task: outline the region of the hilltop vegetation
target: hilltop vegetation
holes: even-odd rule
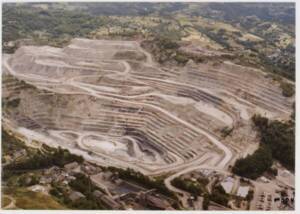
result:
[[[258,3],[229,3],[231,4],[223,3],[210,3],[208,7],[219,12],[215,18],[222,20],[231,21],[237,21],[238,18],[242,18],[246,16],[255,16],[259,19],[266,21],[275,21],[279,23],[286,24],[295,24],[295,10],[293,10],[294,4],[292,3],[288,4],[282,3],[274,4],[262,3],[256,4]]]
[[[22,40],[27,39],[31,39],[30,43],[41,45],[46,44],[54,46],[60,46],[65,44],[73,37],[84,37],[95,28],[105,24],[105,20],[101,18],[96,17],[83,13],[79,13],[66,10],[46,10],[30,7],[30,5],[23,7],[14,7],[10,5],[5,5],[3,8],[3,44],[10,41]],[[6,45],[4,45],[4,52],[8,49]]]

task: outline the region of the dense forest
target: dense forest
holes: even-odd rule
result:
[[[232,171],[236,174],[253,179],[254,179],[260,176],[272,166],[273,159],[279,161],[283,166],[292,171],[296,170],[295,169],[295,125],[292,120],[288,122],[275,121],[271,121],[267,118],[263,117],[259,115],[254,115],[252,120],[260,136],[260,145],[259,149],[255,151],[253,155],[249,155],[245,158],[238,159],[233,167]]]
[[[242,158],[237,160],[232,170],[235,174],[245,177],[253,179],[255,179],[262,175],[265,171],[269,169],[272,165],[273,160],[272,159],[272,155],[270,150],[267,145],[262,145],[251,155],[246,156],[248,157]]]
[[[295,167],[295,125],[293,121],[286,122],[276,121],[271,121],[266,118],[262,117],[258,115],[253,116],[253,121],[258,130],[260,134],[261,140],[261,144],[265,144],[265,145],[270,147],[272,154],[273,158],[279,161],[282,165],[291,170],[294,171]]]

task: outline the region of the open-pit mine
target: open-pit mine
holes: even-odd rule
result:
[[[195,64],[191,60],[184,66],[163,66],[154,61],[150,53],[141,47],[140,43],[135,41],[125,41],[93,40],[77,38],[72,40],[69,45],[63,48],[56,48],[48,46],[22,46],[12,54],[3,54],[2,99],[14,105],[3,112],[3,124],[23,137],[28,145],[38,147],[37,141],[53,147],[63,147],[76,154],[82,155],[86,160],[103,166],[129,167],[148,175],[159,175],[170,172],[184,172],[204,166],[224,170],[238,158],[253,152],[258,146],[258,140],[251,124],[251,117],[257,113],[273,119],[288,119],[292,111],[293,97],[283,97],[280,85],[260,70],[235,64],[228,59],[218,63],[208,62]]]

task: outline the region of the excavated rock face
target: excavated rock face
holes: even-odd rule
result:
[[[226,62],[216,65],[209,63],[197,64],[191,63],[183,68],[162,67],[154,62],[150,54],[143,50],[137,42],[129,41],[117,41],[74,39],[69,46],[61,49],[47,46],[25,46],[20,48],[12,55],[3,57],[3,94],[5,123],[9,123],[15,130],[29,139],[35,139],[54,146],[60,145],[82,155],[89,160],[104,164],[135,168],[145,173],[158,173],[193,164],[199,164],[205,162],[209,165],[223,167],[229,164],[235,154],[255,142],[255,134],[251,127],[250,118],[256,112],[270,117],[284,119],[289,117],[294,98],[283,97],[280,88],[260,71]]]

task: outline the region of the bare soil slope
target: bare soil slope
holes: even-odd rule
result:
[[[3,99],[6,104],[4,110],[4,124],[13,128],[20,134],[27,138],[29,143],[34,139],[55,146],[65,147],[93,162],[109,165],[134,168],[146,174],[156,174],[191,167],[203,163],[220,168],[224,168],[237,157],[253,151],[257,142],[249,120],[253,114],[258,113],[277,119],[285,119],[290,116],[294,97],[289,98],[283,97],[280,87],[260,71],[249,67],[244,67],[225,61],[217,65],[212,63],[198,64],[189,63],[184,67],[162,67],[154,62],[151,55],[140,47],[139,43],[131,41],[120,41],[73,39],[70,45],[64,48],[55,48],[47,46],[25,46],[20,48],[12,55],[4,55],[3,60]],[[8,105],[14,100],[19,100],[15,106]],[[226,138],[224,132],[230,133]]]

